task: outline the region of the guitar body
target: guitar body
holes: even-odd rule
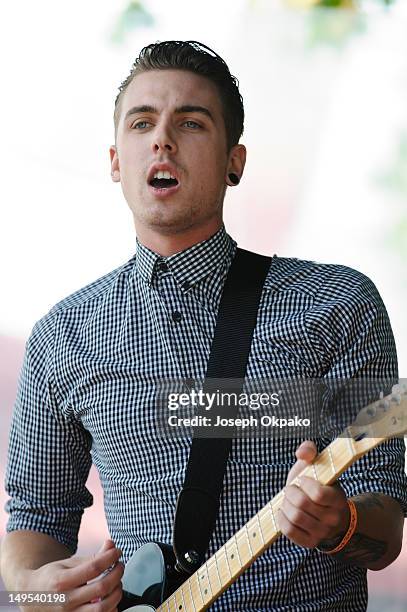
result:
[[[123,590],[123,596],[118,608],[119,612],[152,612],[186,580],[187,576],[175,570],[176,559],[172,547],[167,544],[153,542],[144,545],[134,553],[126,565],[122,580]]]

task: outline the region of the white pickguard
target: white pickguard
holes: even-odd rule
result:
[[[155,608],[151,606],[147,605],[137,605],[129,608],[126,608],[124,612],[155,612]]]

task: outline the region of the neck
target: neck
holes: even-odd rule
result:
[[[140,243],[160,255],[166,257],[184,250],[211,237],[220,229],[223,223],[222,219],[210,219],[205,223],[197,227],[191,227],[187,229],[172,233],[162,233],[149,227],[136,227],[137,236]]]

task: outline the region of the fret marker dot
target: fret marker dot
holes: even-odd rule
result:
[[[231,554],[231,559],[235,558],[234,557],[234,554]]]
[[[252,532],[254,533],[252,534],[254,539],[256,536],[256,532]]]
[[[207,593],[207,589],[205,589],[204,592],[205,596]]]

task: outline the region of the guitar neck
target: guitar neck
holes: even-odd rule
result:
[[[157,610],[161,612],[190,611],[199,612],[206,610],[281,534],[278,526],[277,515],[285,494],[281,491],[251,519],[172,594]],[[318,455],[315,460],[300,473],[292,484],[296,484],[303,475],[314,478],[324,485],[331,484],[353,463],[361,456],[385,440],[385,436],[381,438],[365,437],[357,442],[353,438],[349,427],[341,437],[337,438]]]

